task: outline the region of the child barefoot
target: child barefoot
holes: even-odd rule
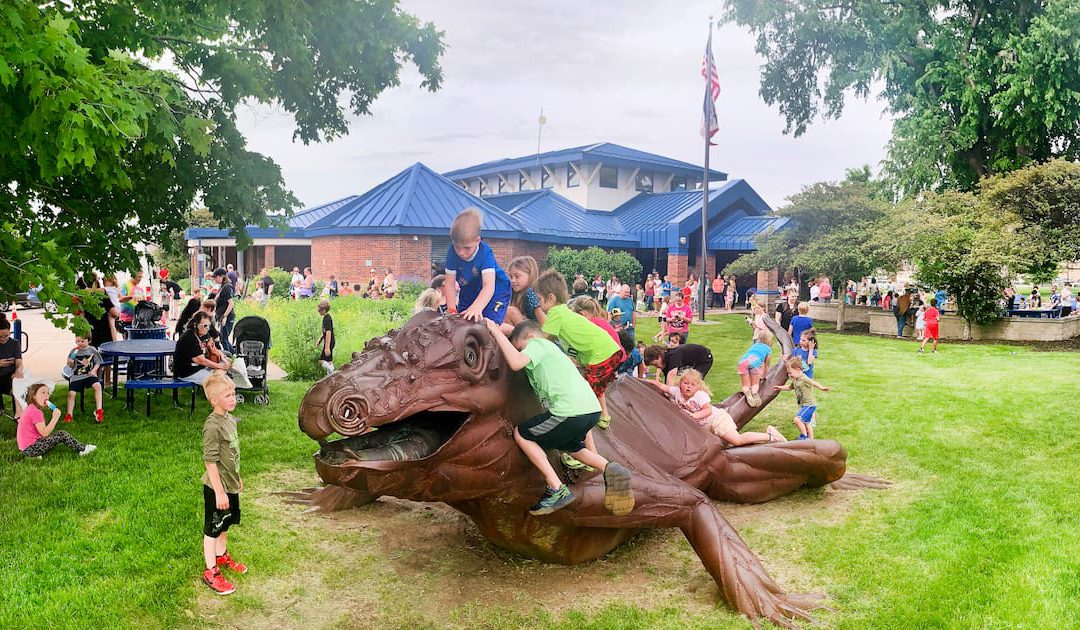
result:
[[[797,401],[800,407],[795,416],[793,421],[799,430],[799,440],[814,439],[814,428],[816,416],[816,402],[814,392],[814,387],[823,391],[830,391],[830,387],[825,387],[806,376],[802,369],[802,359],[793,356],[786,364],[788,375],[791,380],[790,384],[774,387],[777,391],[794,389]]]
[[[711,393],[703,381],[701,373],[693,369],[687,369],[676,378],[676,385],[670,386],[654,381],[647,381],[658,390],[671,396],[675,403],[700,425],[709,428],[712,433],[729,444],[736,446],[766,442],[787,441],[774,426],[768,426],[765,432],[748,432],[740,434],[733,420],[726,410],[713,406],[710,399]]]
[[[545,450],[561,449],[587,465],[604,471],[605,493],[604,506],[615,515],[626,515],[633,509],[634,501],[631,485],[631,475],[628,469],[597,454],[591,436],[591,429],[600,419],[600,406],[588,383],[577,371],[570,359],[553,343],[543,338],[539,325],[531,320],[524,320],[514,327],[509,338],[503,334],[498,324],[486,318],[486,323],[510,369],[516,371],[524,369],[537,396],[547,404],[548,411],[524,421],[514,429],[515,442],[544,477],[548,486],[543,496],[529,511],[534,515],[548,514],[573,503],[575,496],[558,476],[548,459]]]
[[[761,406],[761,401],[758,395],[759,384],[762,377],[768,370],[770,357],[772,352],[771,345],[773,341],[773,335],[767,330],[755,328],[754,343],[741,358],[738,364],[738,371],[744,395],[749,406],[756,407]]]

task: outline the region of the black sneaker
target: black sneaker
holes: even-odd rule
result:
[[[576,498],[567,486],[563,483],[558,490],[545,489],[545,493],[537,503],[529,509],[529,513],[533,515],[544,515],[552,513],[572,503]]]
[[[634,509],[635,501],[631,485],[631,473],[626,467],[611,461],[604,470],[605,491],[604,502],[605,508],[612,514],[621,516],[629,513]]]

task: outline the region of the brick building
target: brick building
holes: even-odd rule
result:
[[[223,229],[191,228],[186,234],[195,272],[232,262],[243,273],[254,273],[264,266],[311,266],[317,277],[359,282],[366,280],[372,269],[392,269],[399,279],[426,279],[445,261],[450,223],[463,208],[476,207],[485,215],[483,237],[503,265],[518,255],[532,255],[544,266],[549,246],[599,247],[626,251],[637,257],[646,273],[655,270],[680,282],[703,266],[709,278],[740,254],[754,250],[754,239],[761,233],[781,228],[787,219],[772,216],[768,206],[744,179],[727,180],[727,174],[710,170],[706,254],[701,256],[702,167],[610,143],[601,143],[535,155],[486,163],[439,175],[419,162],[367,192],[303,210],[290,218],[288,231],[250,227],[253,245],[239,255],[234,242]],[[741,278],[740,287],[756,286],[759,278]]]

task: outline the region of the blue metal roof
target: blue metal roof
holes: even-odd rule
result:
[[[736,251],[756,251],[756,240],[760,235],[781,229],[790,223],[790,219],[786,217],[768,216],[751,216],[738,218],[721,226],[715,231],[710,233],[707,239],[708,249]]]
[[[620,224],[629,232],[640,238],[640,246],[644,248],[665,248],[679,250],[687,247],[679,243],[679,238],[688,236],[696,230],[700,231],[701,191],[681,191],[669,193],[641,193],[613,211]],[[737,178],[709,191],[709,224],[724,218],[730,220],[731,216],[762,215],[772,211],[761,197],[743,180]]]
[[[555,237],[561,244],[594,245],[609,247],[638,247],[638,238],[625,230],[611,212],[587,210],[574,202],[549,190],[514,193],[484,198],[494,205],[506,209],[510,216],[520,221],[525,230],[531,234]]]
[[[344,198],[302,210],[292,215],[288,220],[289,229],[283,232],[273,227],[267,228],[248,226],[247,231],[251,238],[305,238],[304,229],[312,223],[336,210],[357,197],[353,194]],[[228,230],[217,228],[190,228],[185,231],[185,239],[216,238],[231,238]]]
[[[477,207],[484,215],[483,233],[490,236],[517,238],[521,236],[522,228],[520,222],[510,217],[496,207],[473,195],[419,162],[364,194],[355,198],[308,226],[305,232],[310,236],[330,234],[373,234],[400,233],[447,234],[456,215],[466,208]]]
[[[570,162],[595,163],[602,162],[609,165],[654,169],[689,175],[701,175],[703,167],[694,164],[634,149],[613,143],[602,142],[515,158],[509,158],[487,162],[447,172],[443,175],[451,179],[465,179],[538,166]],[[718,181],[727,179],[726,173],[710,169],[710,181]]]

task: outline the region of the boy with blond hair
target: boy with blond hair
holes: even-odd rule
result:
[[[227,551],[227,529],[241,522],[239,495],[244,486],[239,473],[240,454],[236,420],[231,414],[237,404],[235,386],[223,371],[214,371],[203,383],[204,392],[214,411],[205,421],[203,431],[203,458],[206,471],[203,477],[204,516],[203,545],[205,568],[202,579],[217,594],[228,595],[236,589],[220,572],[224,568],[242,574],[247,572],[247,567],[233,559]]]
[[[829,387],[824,386],[810,378],[803,372],[801,359],[797,357],[791,357],[785,364],[790,382],[784,385],[773,387],[778,391],[794,390],[799,408],[796,413],[793,421],[799,431],[799,440],[814,439],[814,428],[816,420],[816,402],[814,388],[824,391],[830,391]]]
[[[510,281],[505,271],[499,267],[490,247],[481,241],[482,215],[477,208],[468,208],[460,213],[453,221],[450,233],[452,243],[448,251],[446,262],[446,279],[442,287],[447,304],[457,304],[457,312],[467,319],[475,321],[485,318],[501,324],[505,318],[512,295]]]
[[[601,407],[601,416],[597,425],[603,430],[611,424],[603,392],[616,376],[618,368],[625,359],[625,353],[616,341],[606,331],[583,316],[573,312],[567,307],[568,291],[564,275],[553,269],[549,269],[540,275],[534,286],[541,306],[548,315],[541,329],[546,334],[557,337],[575,353],[583,375],[598,399]]]

